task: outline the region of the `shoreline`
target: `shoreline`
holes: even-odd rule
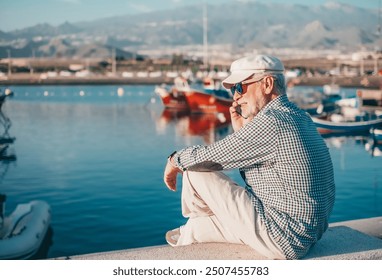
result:
[[[171,83],[173,79],[165,78],[167,77],[149,78],[150,77],[144,78],[137,77],[135,78],[114,77],[102,76],[78,77],[58,77],[41,79],[38,75],[27,75],[23,74],[17,75],[15,74],[8,77],[8,79],[0,80],[0,85],[28,85],[32,86],[49,85],[141,85],[152,85],[166,83]]]
[[[37,74],[13,74],[5,78],[0,79],[0,86],[25,85],[35,86],[46,85],[147,85],[172,84],[174,79],[165,76],[159,77],[128,77],[128,78],[117,76],[101,76],[79,77],[50,77],[43,79]],[[316,76],[312,77],[302,76],[289,79],[288,84],[294,86],[312,86],[337,85],[341,87],[350,87],[372,89],[382,89],[382,76],[359,76],[355,77],[341,76]]]
[[[350,87],[370,89],[382,89],[382,76],[359,76],[355,77],[341,76],[335,76],[327,77],[329,76],[315,77],[308,77],[300,76],[302,77],[292,78],[290,81],[294,86],[299,85],[314,86],[333,85],[337,85],[341,87]]]

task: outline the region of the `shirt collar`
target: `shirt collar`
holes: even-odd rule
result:
[[[271,101],[265,106],[264,107],[258,114],[259,115],[266,113],[269,110],[275,109],[281,106],[289,101],[287,95],[285,94],[281,94]]]

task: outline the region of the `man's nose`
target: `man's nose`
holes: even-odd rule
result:
[[[240,95],[236,90],[233,97],[234,101],[240,100],[239,99],[243,96],[241,95]]]

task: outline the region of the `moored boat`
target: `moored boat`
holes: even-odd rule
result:
[[[185,92],[185,96],[189,107],[191,112],[202,113],[229,113],[229,108],[232,104],[233,100],[231,93],[225,89],[221,87],[221,82],[219,79],[215,79],[211,77],[206,77],[203,81],[203,90],[190,89],[190,90]]]
[[[5,196],[0,194],[0,259],[4,259],[8,260],[15,259],[28,259],[34,256],[39,250],[48,231],[51,218],[50,207],[46,202],[37,200],[24,204],[19,204],[13,212],[8,216],[4,215],[4,206]]]
[[[369,133],[370,129],[382,127],[382,118],[364,121],[354,121],[350,122],[342,121],[335,121],[322,119],[315,117],[311,117],[316,126],[318,131],[322,134],[330,134],[334,133],[341,134],[350,134],[365,133]]]
[[[194,113],[227,113],[233,101],[231,95],[227,90],[215,87],[218,83],[212,81],[211,83],[204,81],[202,89],[191,88],[185,79],[178,77],[174,80],[174,86],[167,90],[164,86],[158,87],[154,90],[160,97],[166,109],[187,110]]]
[[[193,90],[189,90],[191,91],[185,92],[185,96],[189,107],[191,112],[202,113],[227,113],[229,110],[229,108],[232,104],[233,100],[231,99],[221,97],[214,95],[209,94],[201,91]]]
[[[155,87],[155,93],[160,97],[165,108],[170,109],[183,110],[187,110],[189,109],[184,93],[190,89],[186,80],[180,77],[178,77],[174,79],[174,85],[170,88],[169,89],[164,85]]]

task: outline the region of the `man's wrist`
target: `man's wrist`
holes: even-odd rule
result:
[[[168,161],[172,167],[177,168],[175,169],[179,169],[173,161],[173,157],[176,153],[176,151],[173,152],[173,153],[168,156]]]

